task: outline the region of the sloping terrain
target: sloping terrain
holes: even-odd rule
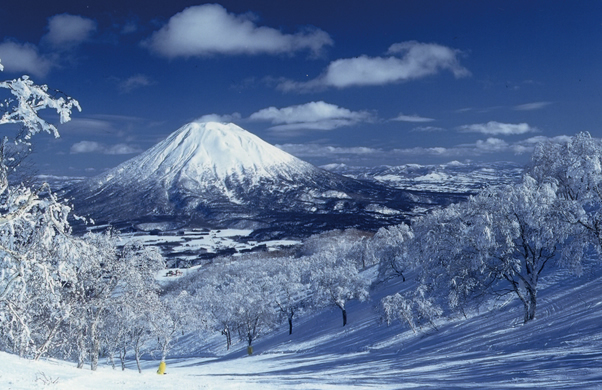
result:
[[[236,343],[232,352],[224,356],[222,336],[201,336],[206,343],[200,352],[187,353],[183,344],[174,350],[174,357],[167,361],[167,375],[159,376],[155,373],[159,361],[145,361],[142,375],[134,371],[134,363],[126,373],[103,366],[96,372],[74,369],[75,364],[53,361],[29,362],[0,352],[0,364],[11,369],[0,373],[0,387],[18,389],[42,388],[71,389],[77,388],[96,389],[116,388],[125,389],[332,389],[367,388],[390,389],[415,388],[478,388],[497,389],[520,388],[596,389],[602,387],[602,271],[598,264],[589,264],[582,276],[577,277],[564,270],[542,278],[537,319],[526,325],[521,324],[522,309],[517,301],[491,301],[489,306],[468,314],[468,318],[460,317],[438,321],[438,330],[426,329],[416,334],[399,324],[388,326],[381,324],[373,310],[382,296],[411,285],[398,282],[378,287],[372,291],[372,300],[367,302],[351,302],[349,306],[349,325],[341,327],[340,310],[327,310],[298,320],[293,335],[289,337],[284,324],[280,331],[265,336],[254,343],[255,355],[246,357],[244,342]],[[36,376],[58,380],[55,385],[43,386],[44,379],[36,381]]]

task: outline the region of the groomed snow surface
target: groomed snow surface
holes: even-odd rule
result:
[[[488,307],[461,317],[443,320],[438,323],[438,330],[424,329],[416,335],[400,324],[388,325],[380,323],[374,309],[382,297],[412,285],[398,281],[374,288],[371,301],[350,303],[348,307],[349,323],[343,328],[340,310],[334,309],[297,319],[293,334],[289,337],[286,324],[277,332],[263,336],[254,343],[255,354],[247,357],[244,343],[235,344],[231,352],[224,355],[224,342],[219,335],[208,337],[206,350],[186,354],[184,345],[175,348],[173,353],[182,355],[167,360],[167,375],[157,376],[158,360],[144,360],[142,375],[137,372],[134,362],[129,362],[126,372],[103,365],[95,372],[85,369],[76,369],[74,363],[49,360],[35,362],[0,352],[0,389],[7,389],[252,389],[382,389],[433,388],[521,389],[525,388],[590,389],[602,388],[602,267],[592,264],[580,278],[562,270],[541,279],[537,319],[526,325],[521,325],[522,309],[517,300],[491,302]]]

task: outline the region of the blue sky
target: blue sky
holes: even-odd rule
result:
[[[292,154],[317,165],[338,162],[354,165],[441,163],[452,161],[527,161],[535,142],[547,139],[558,140],[584,130],[602,136],[602,1],[373,1],[223,1],[217,4],[194,1],[20,1],[0,3],[0,58],[5,67],[3,80],[26,74],[79,100],[84,111],[74,114],[72,122],[59,127],[60,139],[41,134],[34,141],[34,159],[40,173],[60,175],[95,175],[153,146],[185,123],[201,118],[232,121]]]

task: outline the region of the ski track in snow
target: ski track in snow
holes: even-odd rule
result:
[[[333,309],[297,319],[293,334],[289,336],[286,326],[257,340],[254,345],[255,355],[246,357],[244,342],[238,342],[227,355],[220,335],[188,335],[182,338],[167,363],[167,375],[160,376],[155,373],[159,361],[150,359],[143,362],[143,373],[139,375],[132,360],[125,372],[102,365],[97,372],[76,369],[74,363],[49,360],[34,362],[0,352],[0,388],[7,389],[294,389],[412,389],[435,388],[520,389],[531,388],[562,389],[602,389],[602,269],[591,266],[584,276],[576,277],[565,271],[545,277],[541,280],[540,301],[536,320],[526,325],[521,325],[522,309],[517,301],[491,303],[488,307],[459,318],[438,321],[438,331],[426,329],[416,334],[399,324],[388,326],[380,323],[373,310],[383,296],[410,287],[411,283],[396,282],[376,287],[372,292],[372,300],[365,302],[352,301],[348,306],[349,324],[343,328],[340,310]],[[186,341],[200,339],[204,345],[196,353],[186,352]],[[58,382],[44,384],[45,380]]]

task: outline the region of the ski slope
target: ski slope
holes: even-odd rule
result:
[[[51,360],[33,362],[0,352],[0,389],[273,389],[394,389],[431,388],[460,389],[466,388],[509,389],[538,388],[555,389],[602,389],[602,267],[590,263],[582,276],[576,277],[564,269],[542,278],[537,319],[526,325],[521,324],[522,309],[517,300],[491,302],[488,307],[461,317],[439,321],[438,330],[427,329],[416,334],[399,324],[388,326],[381,323],[373,310],[380,298],[411,284],[398,282],[377,286],[372,292],[372,301],[351,302],[348,307],[349,324],[343,328],[340,310],[336,309],[297,319],[293,335],[289,337],[286,325],[276,332],[263,336],[254,343],[255,355],[246,357],[246,346],[240,342],[226,355],[223,337],[218,335],[207,336],[206,343],[200,350],[190,351],[185,341],[206,336],[190,335],[182,339],[167,362],[167,375],[160,376],[155,373],[159,363],[156,359],[143,361],[143,374],[138,374],[132,361],[125,372],[102,365],[97,372],[76,369],[75,364]]]

